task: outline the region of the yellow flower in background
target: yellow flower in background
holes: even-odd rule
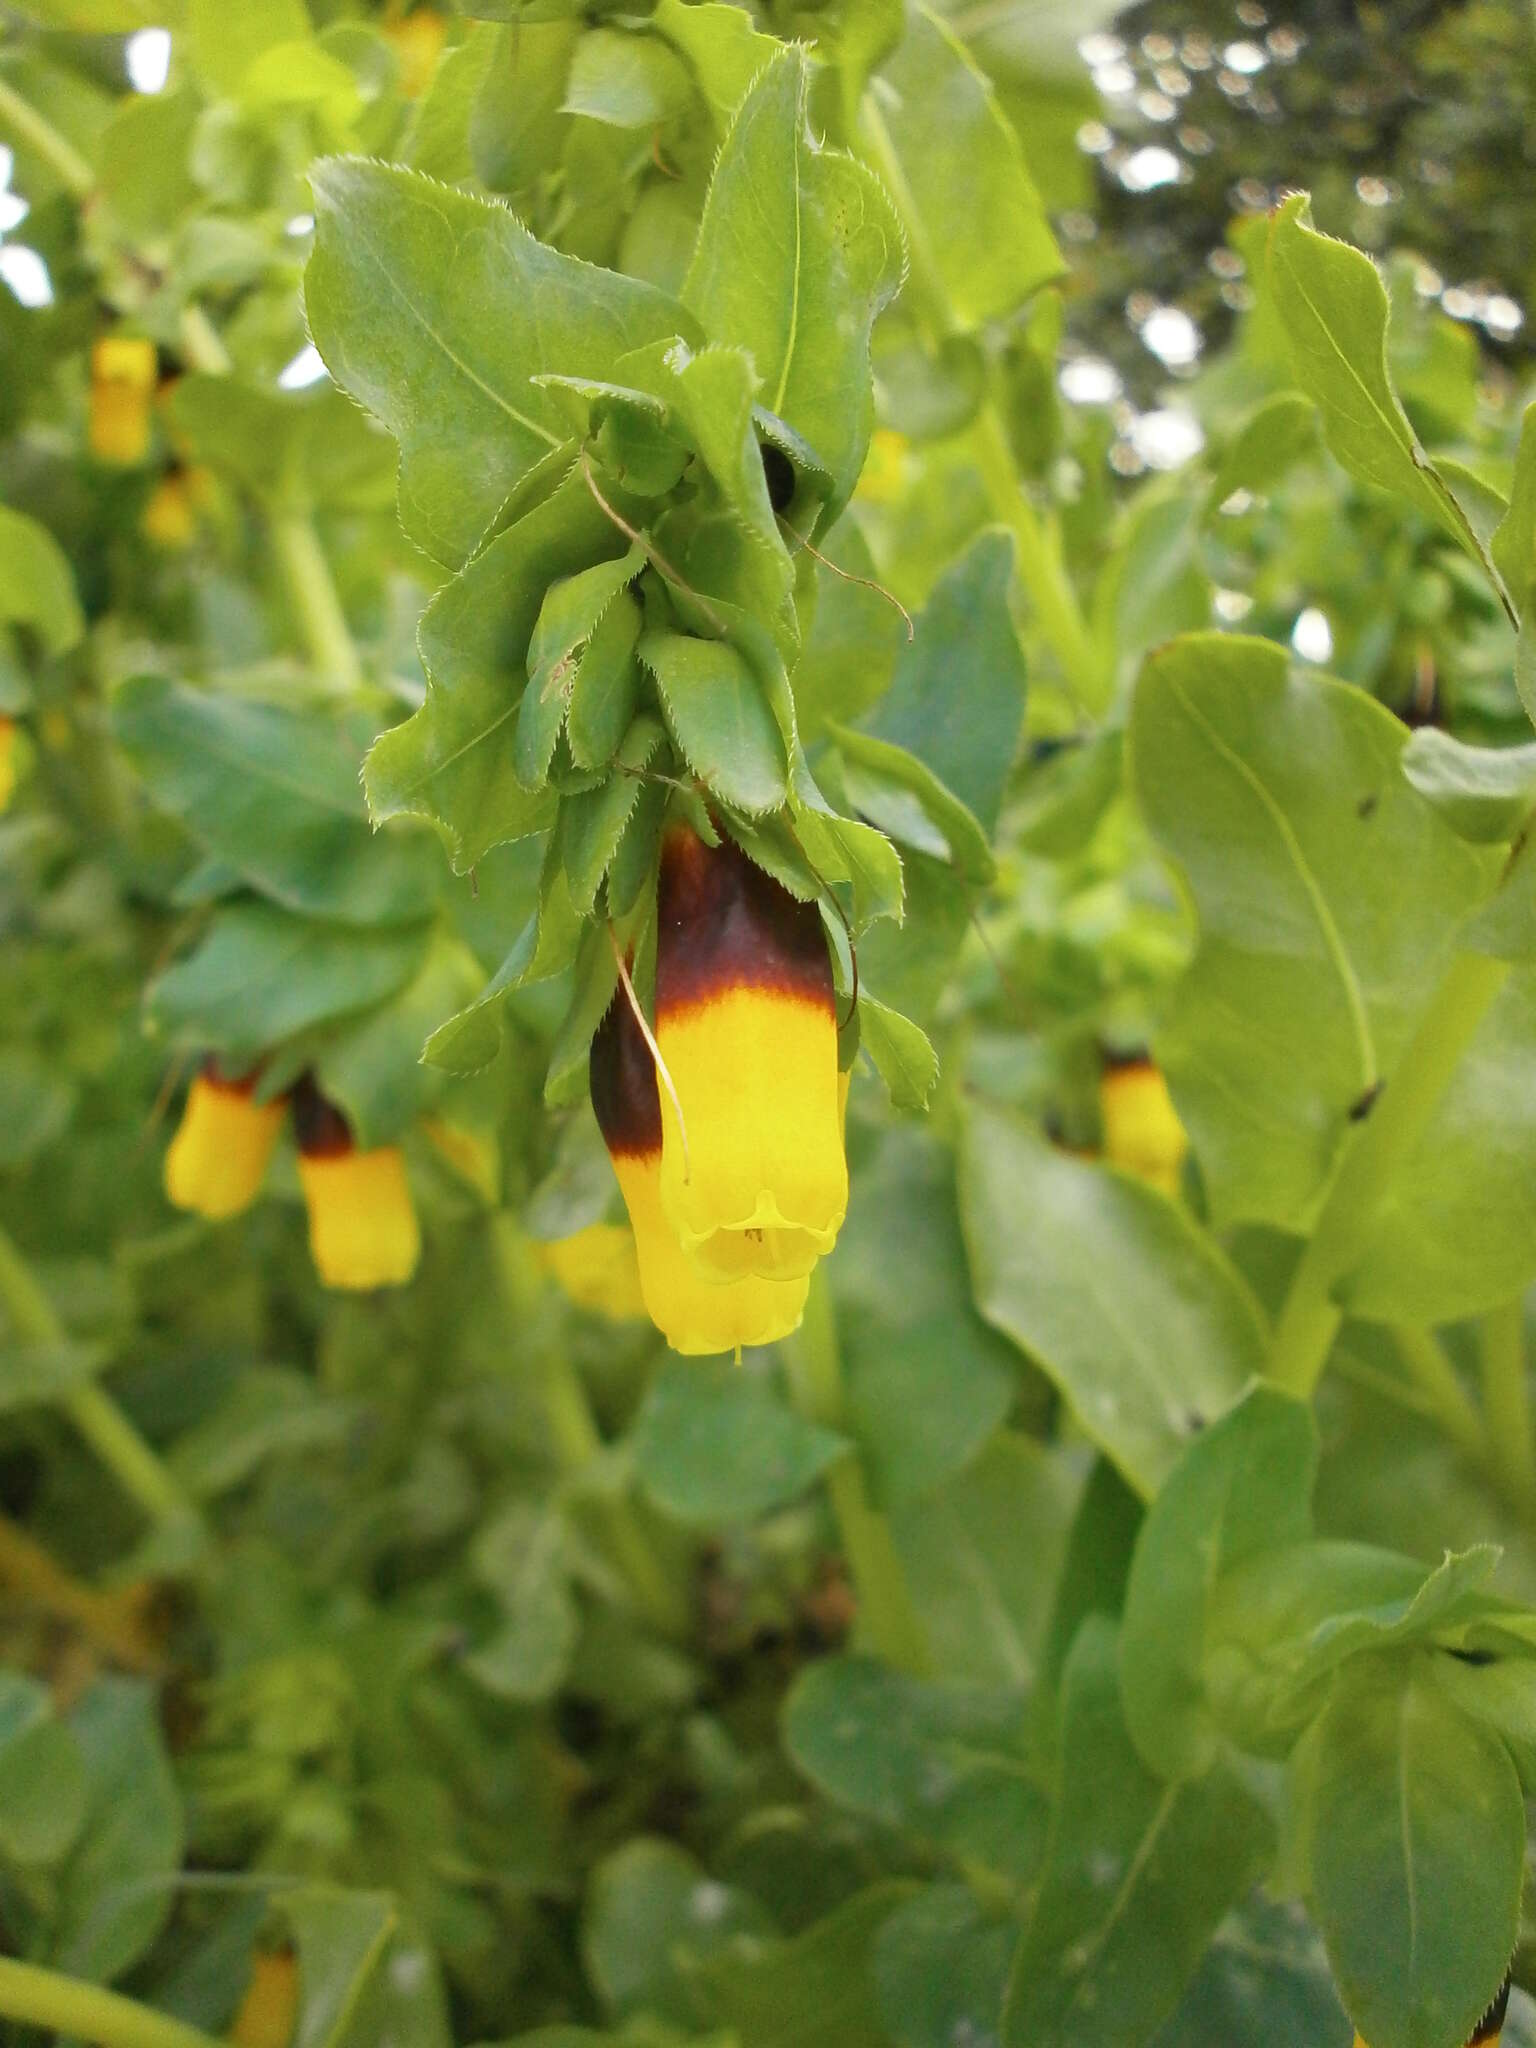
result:
[[[404,97],[417,98],[431,80],[446,37],[447,21],[441,13],[425,6],[401,18],[381,24],[382,32],[395,49],[400,67],[400,88]]]
[[[408,1282],[416,1270],[421,1248],[419,1227],[400,1149],[394,1145],[358,1150],[344,1116],[308,1082],[296,1091],[294,1107],[299,1176],[308,1212],[310,1251],[321,1281],[332,1288],[361,1291]]]
[[[151,403],[158,376],[157,350],[151,341],[140,337],[110,336],[99,339],[92,348],[89,411],[89,444],[92,455],[104,464],[133,465],[143,460],[149,445],[151,429]]]
[[[285,1115],[283,1099],[261,1104],[254,1099],[255,1074],[235,1082],[222,1077],[210,1061],[192,1082],[182,1119],[165,1157],[164,1187],[171,1204],[214,1221],[224,1220],[247,1208],[258,1194]]]
[[[178,463],[169,468],[154,487],[140,515],[140,531],[153,543],[169,550],[183,549],[190,544],[196,533],[199,509],[208,500],[208,478],[206,472],[188,468]]]
[[[1189,1148],[1188,1136],[1174,1108],[1162,1071],[1148,1058],[1143,1056],[1108,1066],[1100,1080],[1100,1107],[1106,1157],[1113,1164],[1173,1196],[1180,1191],[1183,1164]]]
[[[688,827],[677,827],[664,842],[659,883],[655,1030],[661,1056],[677,1094],[677,1107],[663,1089],[662,1207],[686,1254],[714,1277],[801,1280],[833,1245],[846,1212],[848,1185],[840,1106],[836,1009],[830,960],[816,905],[800,903],[728,841],[711,850]]]
[[[559,1240],[534,1244],[535,1257],[542,1268],[553,1276],[567,1297],[577,1306],[617,1320],[645,1317],[647,1311],[641,1283],[634,1233],[628,1226],[596,1223]]]
[[[1507,1976],[1501,1990],[1469,2038],[1466,2048],[1498,2048],[1503,2029],[1511,1991],[1511,1979]],[[1354,2048],[1368,2048],[1362,2037],[1357,2031],[1354,2038]]]
[[[15,721],[8,715],[0,713],[0,812],[7,807],[14,792],[17,778],[16,759],[16,745],[17,735]]]
[[[290,1950],[258,1951],[254,1954],[250,1981],[229,2033],[234,2048],[287,2048],[293,2036],[298,2006],[298,1976],[296,1958]]]
[[[423,1117],[419,1128],[433,1148],[458,1177],[468,1184],[490,1204],[496,1204],[500,1191],[500,1157],[495,1141],[484,1132],[471,1129],[439,1117]]]
[[[590,1059],[591,1099],[632,1224],[640,1290],[646,1312],[674,1350],[686,1355],[707,1355],[777,1341],[799,1327],[808,1289],[808,1278],[785,1281],[753,1276],[725,1279],[709,1275],[687,1257],[662,1205],[663,1133],[659,1095],[652,1057],[621,989],[594,1039]]]
[[[910,445],[906,436],[891,429],[881,428],[873,433],[855,491],[856,498],[870,504],[888,504],[897,501],[906,490],[911,470]]]

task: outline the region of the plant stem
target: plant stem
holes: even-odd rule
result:
[[[20,147],[41,159],[76,200],[84,201],[94,189],[95,177],[90,165],[70,141],[4,79],[0,76],[0,129],[9,133]]]
[[[1091,716],[1101,714],[1107,704],[1110,679],[1092,644],[1057,544],[1021,486],[1006,429],[994,401],[983,401],[972,429],[975,458],[997,517],[1013,531],[1018,551],[1018,570],[1040,624],[1082,709]],[[866,92],[861,110],[865,144],[896,207],[906,234],[908,257],[908,295],[912,316],[930,349],[937,350],[943,337],[955,330],[955,318],[900,159],[874,94]]]
[[[155,1524],[198,1522],[196,1511],[155,1451],[144,1440],[109,1394],[95,1383],[86,1383],[62,1394],[58,1405],[127,1494]],[[0,1229],[0,1297],[15,1332],[22,1342],[50,1347],[64,1343],[67,1337],[52,1307],[8,1235]]]
[[[892,1666],[918,1676],[932,1671],[931,1655],[887,1518],[870,1504],[858,1453],[852,1450],[827,1472],[828,1494],[855,1588],[860,1616],[873,1650]],[[834,1308],[821,1265],[812,1272],[803,1326],[783,1349],[794,1404],[805,1418],[835,1430],[845,1420],[842,1372]]]
[[[1302,1397],[1311,1397],[1343,1317],[1334,1292],[1367,1251],[1384,1196],[1430,1121],[1470,1041],[1509,974],[1508,964],[1475,954],[1460,954],[1452,961],[1395,1070],[1343,1160],[1297,1268],[1278,1323],[1269,1368],[1271,1378]]]
[[[526,1340],[523,1353],[536,1373],[551,1436],[562,1467],[572,1476],[583,1472],[605,1448],[583,1383],[555,1334],[542,1327],[548,1283],[534,1261],[528,1242],[510,1215],[502,1214],[495,1221],[498,1266],[509,1311]],[[612,1550],[639,1604],[657,1631],[675,1640],[688,1636],[691,1621],[686,1598],[662,1567],[630,1501],[609,1496],[597,1502]]]
[[[1522,1297],[1484,1315],[1480,1331],[1482,1385],[1490,1454],[1500,1477],[1513,1498],[1528,1510],[1536,1507],[1536,1443],[1525,1351],[1524,1301]]]
[[[307,507],[289,505],[270,509],[270,530],[273,544],[312,663],[329,681],[348,692],[360,688],[363,681],[361,665],[323,548]]]
[[[1393,1334],[1410,1376],[1445,1431],[1461,1448],[1481,1460],[1488,1448],[1482,1420],[1463,1387],[1447,1354],[1433,1332],[1415,1324],[1394,1325]]]
[[[1007,435],[995,403],[983,404],[973,428],[973,444],[978,466],[997,515],[1012,531],[1017,542],[1019,573],[1045,634],[1084,713],[1100,716],[1107,707],[1110,677],[1094,649],[1053,534],[1048,531],[1020,483]]]
[[[232,360],[219,334],[203,310],[195,304],[187,304],[180,314],[180,332],[186,359],[195,370],[212,375],[228,375],[233,368]]]
[[[0,1956],[0,2013],[20,2024],[46,2029],[58,2036],[83,2039],[105,2048],[223,2048],[214,2038],[181,2021],[113,1991],[39,1966]]]

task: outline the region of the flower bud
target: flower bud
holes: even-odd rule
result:
[[[808,1279],[783,1281],[750,1276],[727,1279],[711,1277],[687,1258],[662,1206],[663,1131],[658,1086],[652,1057],[621,988],[616,995],[593,1042],[589,1066],[592,1105],[631,1219],[644,1308],[673,1349],[687,1355],[711,1354],[776,1341],[797,1329],[805,1306]]]
[[[1140,1056],[1108,1065],[1100,1081],[1100,1107],[1106,1157],[1114,1165],[1173,1196],[1179,1194],[1184,1160],[1188,1151],[1188,1137],[1171,1100],[1163,1073],[1148,1057]]]
[[[191,544],[197,529],[197,500],[205,494],[202,481],[197,473],[178,465],[167,470],[154,487],[140,514],[140,532],[157,547],[178,552]]]
[[[255,1072],[236,1082],[223,1078],[210,1060],[192,1082],[182,1119],[165,1157],[164,1182],[167,1197],[175,1206],[218,1222],[243,1211],[257,1196],[286,1111],[282,1099],[260,1104],[254,1098]]]
[[[398,60],[400,91],[405,98],[418,98],[431,81],[446,38],[447,22],[443,14],[432,7],[420,7],[403,17],[382,24],[382,33],[394,48]]]
[[[92,348],[89,411],[89,444],[92,455],[100,462],[128,466],[143,461],[149,445],[151,426],[151,402],[158,376],[157,354],[153,343],[140,337],[110,336],[99,339]]]
[[[661,1201],[686,1255],[718,1278],[804,1279],[835,1240],[846,1210],[848,1186],[840,1107],[836,1010],[830,960],[817,908],[798,901],[728,841],[711,850],[687,827],[678,827],[664,841],[658,897],[656,1037],[678,1104],[664,1090]]]
[[[337,1289],[364,1290],[405,1283],[413,1276],[420,1254],[419,1228],[400,1150],[393,1145],[358,1151],[344,1117],[308,1082],[295,1094],[295,1130],[299,1151],[299,1174],[308,1212],[310,1251],[323,1284]]]

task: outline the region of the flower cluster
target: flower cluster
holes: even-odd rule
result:
[[[816,906],[799,902],[727,840],[711,847],[681,824],[665,837],[660,865],[653,1053],[625,987],[619,988],[592,1045],[590,1071],[592,1104],[634,1227],[644,1305],[671,1345],[682,1353],[711,1353],[775,1341],[799,1326],[815,1261],[834,1244],[848,1202],[836,1012],[830,959]]]
[[[308,1215],[311,1254],[322,1282],[331,1287],[358,1290],[405,1283],[414,1273],[420,1254],[419,1228],[400,1148],[390,1145],[358,1149],[345,1118],[306,1077],[287,1097],[258,1100],[257,1073],[230,1080],[209,1060],[192,1083],[181,1123],[165,1158],[165,1188],[173,1205],[218,1222],[244,1211],[258,1196],[275,1145],[291,1107],[300,1181]]]

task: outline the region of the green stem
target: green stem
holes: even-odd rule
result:
[[[1467,1452],[1481,1460],[1488,1448],[1481,1418],[1466,1393],[1447,1354],[1433,1332],[1414,1324],[1395,1325],[1393,1334],[1410,1377],[1448,1436]]]
[[[76,200],[84,201],[94,189],[95,177],[90,165],[70,141],[0,76],[0,131],[7,132],[24,151],[29,151],[45,163]]]
[[[308,650],[315,667],[333,683],[348,691],[360,688],[363,680],[361,665],[323,548],[307,507],[290,506],[272,509],[269,522],[272,542]]]
[[[1054,650],[1080,707],[1090,716],[1102,715],[1108,704],[1110,676],[1096,655],[1053,534],[1049,532],[1021,485],[1005,428],[994,403],[982,406],[973,428],[973,444],[978,467],[997,516],[1011,529],[1017,542],[1019,573],[1045,635]]]
[[[47,2030],[59,2037],[81,2039],[106,2048],[222,2048],[222,2044],[196,2028],[113,1991],[44,1968],[7,1957],[0,1957],[0,2012],[13,2021]]]
[[[233,367],[232,360],[220,336],[204,311],[196,304],[189,304],[182,309],[179,326],[184,353],[192,369],[212,375],[228,375]]]
[[[155,1451],[148,1445],[109,1394],[92,1382],[63,1393],[58,1405],[126,1493],[154,1524],[196,1523],[196,1511]],[[65,1333],[46,1296],[8,1235],[0,1229],[0,1300],[17,1337],[25,1343],[51,1347],[65,1342]]]
[[[931,1655],[887,1518],[870,1505],[859,1455],[851,1450],[827,1474],[828,1494],[854,1585],[862,1625],[875,1652],[895,1667],[920,1676],[932,1671]],[[812,1273],[802,1329],[782,1347],[795,1407],[808,1419],[835,1430],[844,1421],[844,1394],[834,1306],[821,1266]]]
[[[579,1474],[603,1451],[603,1443],[581,1378],[555,1335],[541,1328],[548,1284],[515,1220],[503,1213],[495,1223],[498,1262],[507,1303],[515,1323],[527,1336],[523,1353],[536,1373],[550,1433],[560,1464],[569,1475]],[[677,1640],[686,1637],[692,1625],[686,1598],[663,1569],[630,1501],[609,1497],[597,1502],[611,1548],[642,1609],[658,1632]]]
[[[1482,1385],[1490,1454],[1501,1479],[1513,1498],[1528,1510],[1536,1507],[1536,1442],[1525,1350],[1524,1301],[1518,1299],[1484,1315],[1480,1329]]]
[[[1343,1317],[1334,1292],[1360,1262],[1371,1241],[1383,1199],[1431,1119],[1468,1045],[1509,974],[1508,964],[1473,953],[1454,958],[1392,1075],[1343,1160],[1294,1275],[1276,1331],[1269,1371],[1275,1382],[1306,1398],[1313,1392]]]
[[[1091,716],[1104,712],[1109,696],[1109,676],[1093,647],[1056,541],[1020,484],[1006,429],[994,402],[983,402],[973,428],[974,454],[994,510],[1016,537],[1019,573],[1040,624],[1082,709]],[[865,145],[891,195],[907,236],[908,282],[905,302],[931,350],[956,326],[947,293],[901,162],[874,94],[866,93],[861,111]]]

